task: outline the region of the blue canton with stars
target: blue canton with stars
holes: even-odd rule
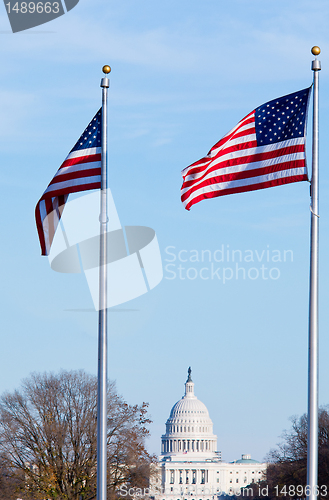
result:
[[[84,149],[97,147],[101,147],[102,117],[102,108],[96,114],[87,127],[75,145],[70,152]]]
[[[257,146],[271,144],[290,139],[304,136],[308,103],[308,99],[311,87],[268,102],[255,109],[255,123]]]

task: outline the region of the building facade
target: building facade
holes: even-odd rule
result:
[[[161,440],[161,454],[158,465],[157,473],[152,480],[151,486],[155,494],[156,500],[213,500],[222,495],[240,494],[241,489],[251,483],[256,482],[263,478],[267,464],[251,459],[250,455],[242,455],[242,459],[229,463],[221,461],[221,454],[217,449],[217,437],[213,432],[213,424],[206,407],[194,394],[194,384],[191,377],[191,370],[189,367],[187,380],[185,384],[185,394],[172,408],[166,424],[166,431]]]

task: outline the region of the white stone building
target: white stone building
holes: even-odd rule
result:
[[[185,395],[172,408],[166,424],[166,432],[161,439],[162,443],[161,454],[159,458],[158,472],[152,480],[150,485],[157,500],[213,500],[224,494],[239,494],[242,488],[253,482],[257,482],[262,478],[267,465],[251,459],[250,455],[242,455],[242,458],[231,463],[221,462],[221,454],[217,449],[217,436],[213,434],[213,424],[206,407],[194,394],[194,384],[191,378],[191,369],[188,370],[188,378],[185,384]]]

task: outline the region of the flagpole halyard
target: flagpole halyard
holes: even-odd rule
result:
[[[102,132],[101,173],[100,231],[100,255],[99,278],[99,328],[98,351],[98,386],[97,409],[97,500],[106,500],[107,494],[107,264],[107,233],[108,225],[107,202],[107,105],[109,82],[109,78],[105,77],[101,79],[102,95]],[[103,67],[103,72],[106,76],[112,70],[108,65]]]
[[[313,78],[313,124],[312,157],[311,200],[311,226],[310,259],[310,286],[309,309],[309,346],[308,369],[308,436],[307,459],[307,472],[308,500],[316,500],[317,496],[318,468],[318,384],[319,374],[318,359],[319,355],[318,346],[318,306],[319,284],[319,108],[318,104],[319,100],[319,72],[322,66],[316,56],[320,54],[320,47],[314,46],[311,51],[315,58],[312,62]]]

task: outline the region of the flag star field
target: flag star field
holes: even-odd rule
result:
[[[269,144],[291,138],[295,138],[304,136],[305,118],[308,102],[309,88],[293,94],[271,101],[255,109],[255,124],[257,144]]]
[[[71,152],[83,149],[87,147],[89,148],[96,147],[101,147],[101,110],[99,110],[97,114],[89,124],[75,145],[70,152]]]

